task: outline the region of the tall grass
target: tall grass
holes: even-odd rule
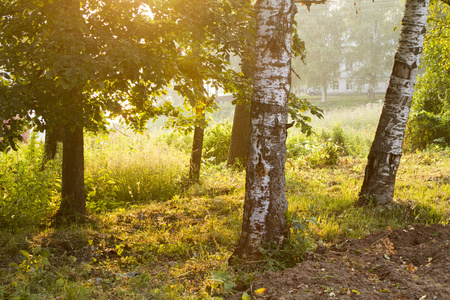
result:
[[[94,136],[87,137],[85,150],[86,162],[86,187],[88,194],[88,207],[95,212],[130,205],[148,203],[152,201],[168,200],[180,192],[183,178],[187,171],[189,160],[186,149],[182,149],[171,147],[159,139],[153,138],[148,134],[141,135],[130,133],[125,134],[116,132],[108,135]]]
[[[293,145],[292,140],[299,139],[306,140],[317,145],[321,137],[333,136],[333,131],[337,128],[342,129],[348,153],[353,156],[358,156],[367,157],[371,144],[375,135],[375,130],[381,113],[382,103],[370,103],[370,102],[358,107],[342,108],[334,108],[324,111],[324,118],[320,119],[312,117],[311,125],[316,135],[307,139],[297,128],[289,129],[288,139],[287,143]]]

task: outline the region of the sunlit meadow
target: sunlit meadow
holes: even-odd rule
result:
[[[354,207],[364,174],[365,161],[382,107],[380,102],[370,102],[361,97],[354,99],[333,98],[323,106],[325,119],[311,121],[316,134],[307,138],[294,128],[289,130],[286,174],[290,216],[296,215],[306,226],[300,250],[294,247],[292,253],[265,255],[266,263],[256,267],[231,268],[227,262],[239,235],[244,197],[245,171],[226,167],[226,151],[231,125],[220,123],[232,119],[232,104],[222,104],[222,111],[213,114],[214,121],[205,136],[205,152],[200,184],[188,185],[187,176],[192,137],[153,127],[154,132],[139,135],[120,127],[107,135],[87,135],[85,143],[87,204],[90,218],[86,224],[57,229],[51,227],[51,217],[59,205],[60,177],[60,158],[41,169],[42,143],[36,139],[16,152],[0,155],[0,166],[5,172],[1,175],[0,238],[0,298],[35,299],[205,299],[226,297],[233,291],[249,288],[256,272],[286,267],[300,260],[304,250],[311,250],[319,243],[329,244],[344,238],[359,238],[372,232],[419,223],[448,223],[450,212],[448,204],[450,192],[450,150],[432,148],[423,152],[404,154],[398,174],[394,204],[380,207]]]

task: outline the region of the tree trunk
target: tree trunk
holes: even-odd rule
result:
[[[285,176],[286,141],[286,126],[288,118],[288,102],[291,80],[290,76],[292,23],[296,8],[294,1],[260,0],[255,4],[257,25],[256,36],[256,68],[251,110],[251,129],[248,147],[248,157],[246,179],[246,188],[242,229],[241,235],[236,249],[230,259],[236,256],[242,259],[251,259],[260,256],[259,245],[270,242],[281,243],[288,232],[285,213],[288,205],[285,194],[286,189]]]
[[[200,177],[200,173],[202,154],[204,134],[204,129],[198,126],[196,126],[194,130],[193,144],[192,149],[190,162],[189,177],[189,181],[192,182],[198,182]]]
[[[372,201],[376,204],[382,204],[393,201],[393,197],[396,175],[402,153],[403,140],[412,100],[420,56],[422,49],[426,28],[429,0],[406,0],[404,17],[402,23],[403,25],[392,73],[386,95],[375,138],[370,151],[366,168],[364,181],[360,193],[359,204],[366,204]]]
[[[247,153],[250,130],[250,121],[251,93],[246,93],[241,90],[240,93],[235,94],[235,98],[238,102],[235,107],[232,130],[230,140],[229,151],[228,155],[227,166],[232,166],[238,163],[242,166],[245,166],[247,161]],[[255,66],[254,55],[254,40],[248,41],[251,45],[250,49],[248,49],[241,58],[241,70],[245,78],[252,82],[254,78],[254,70]]]
[[[57,149],[59,141],[60,142],[62,142],[62,132],[61,127],[56,127],[52,128],[48,128],[45,132],[45,136],[44,155],[43,163],[45,166],[45,163],[49,161],[54,159],[57,153]]]
[[[326,102],[327,98],[327,84],[326,82],[322,85],[321,90],[322,97],[321,100],[322,102]]]
[[[64,128],[63,147],[62,178],[62,200],[61,205],[57,214],[58,220],[60,217],[65,221],[71,222],[75,221],[86,214],[86,208],[84,184],[84,149],[83,128],[77,126],[72,128],[68,127]]]
[[[367,95],[370,100],[375,100],[375,91],[374,93],[375,87],[375,77],[373,75],[369,75],[369,79],[368,86]]]
[[[229,150],[228,157],[227,166],[232,166],[238,163],[244,165],[246,162],[247,156],[247,152],[250,130],[250,105],[246,103],[237,103],[235,109],[232,130],[231,134]]]

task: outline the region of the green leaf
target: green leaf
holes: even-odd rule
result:
[[[37,255],[41,252],[41,248],[42,247],[38,246],[34,248],[33,251],[33,255]]]
[[[251,298],[245,291],[242,296],[242,300],[250,300]]]
[[[43,256],[42,261],[43,265],[50,266],[50,262],[49,262],[48,258],[44,257]]]
[[[13,263],[8,264],[9,267],[14,268],[18,266],[18,264],[13,262]]]
[[[64,285],[64,280],[65,279],[61,278],[56,281],[56,285],[60,287]]]
[[[21,250],[18,252],[26,258],[29,258],[31,256],[29,252],[28,254],[28,252],[24,250]]]
[[[47,249],[43,248],[42,248],[40,252],[41,256],[47,258],[51,257],[50,256],[50,253]]]

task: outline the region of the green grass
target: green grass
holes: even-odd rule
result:
[[[358,107],[363,106],[369,103],[377,103],[381,100],[383,100],[385,95],[380,93],[375,94],[375,100],[368,99],[365,93],[351,93],[347,94],[336,94],[328,95],[327,100],[324,102],[321,101],[321,95],[311,96],[305,95],[301,95],[301,98],[304,98],[311,102],[314,105],[326,111],[337,109],[345,109],[354,108]]]
[[[207,163],[202,167],[201,183],[189,187],[185,184],[191,138],[172,133],[135,135],[124,131],[125,135],[117,132],[106,136],[87,136],[86,141],[86,183],[90,213],[88,222],[83,225],[57,229],[50,228],[47,221],[59,203],[60,169],[56,163],[45,170],[37,168],[42,147],[39,143],[25,147],[16,153],[0,154],[0,163],[10,171],[1,175],[0,211],[4,203],[26,203],[27,206],[17,206],[17,214],[24,214],[22,218],[4,218],[0,232],[0,298],[35,299],[208,299],[225,297],[234,291],[249,288],[255,273],[289,264],[288,258],[297,261],[298,257],[272,252],[266,254],[267,264],[233,269],[227,262],[239,237],[244,196],[245,175],[243,171],[227,169],[223,162],[217,164]],[[314,121],[318,136],[306,137],[291,129],[288,142],[289,157],[286,164],[287,196],[291,213],[300,216],[299,221],[310,226],[305,232],[308,242],[330,244],[342,238],[360,238],[372,232],[419,223],[448,223],[450,219],[448,203],[450,192],[450,150],[411,153],[403,156],[398,173],[394,204],[381,207],[354,207],[363,178],[367,153],[382,105],[366,103],[362,106],[326,110],[326,119]],[[327,145],[340,145],[332,148],[338,158],[334,164],[325,167],[319,159],[325,159]],[[218,143],[226,131],[223,127],[214,127],[219,134],[210,134],[211,144]],[[32,217],[28,208],[40,207],[40,213]],[[43,250],[38,247],[48,249],[50,256]],[[34,193],[25,193],[29,187]]]

